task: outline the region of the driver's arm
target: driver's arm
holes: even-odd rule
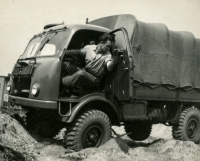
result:
[[[107,65],[106,63],[107,67],[107,69],[110,71],[112,71],[116,64],[117,64],[118,60],[118,56],[119,55],[115,54],[113,56],[112,54],[111,60],[107,61]]]

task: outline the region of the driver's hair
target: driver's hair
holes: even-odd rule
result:
[[[115,42],[115,35],[114,34],[104,33],[99,37],[99,43],[103,41],[104,44],[107,40],[109,40],[112,42]]]

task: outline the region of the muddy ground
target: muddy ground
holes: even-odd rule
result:
[[[40,161],[77,161],[81,160],[88,161],[130,161],[146,161],[150,160],[159,161],[174,161],[178,160],[189,161],[200,161],[200,146],[188,141],[178,141],[173,139],[171,133],[171,128],[160,124],[154,125],[151,136],[146,140],[141,142],[137,142],[130,140],[127,136],[123,136],[123,141],[116,137],[111,139],[107,143],[102,146],[98,148],[91,148],[83,150],[79,152],[74,152],[66,150],[62,146],[62,134],[65,129],[62,130],[54,139],[50,139],[39,137],[33,134],[31,135],[14,119],[8,115],[0,113],[0,161],[29,161],[33,160]],[[118,134],[124,134],[123,128],[113,127]]]

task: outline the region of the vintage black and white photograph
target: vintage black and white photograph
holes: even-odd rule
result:
[[[1,0],[0,5],[0,135],[0,161],[134,161],[200,161],[200,0],[170,0],[166,1],[154,0],[103,0],[99,1],[83,0]]]

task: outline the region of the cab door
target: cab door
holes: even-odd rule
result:
[[[132,84],[131,86],[133,75],[132,76],[133,72],[132,53],[132,50],[126,29],[124,28],[118,28],[110,33],[115,35],[115,48],[120,50],[122,52],[118,53],[118,63],[114,69],[111,73],[109,73],[106,86],[106,91],[107,93],[111,93],[116,96],[119,100],[131,100],[133,95],[132,91]]]

